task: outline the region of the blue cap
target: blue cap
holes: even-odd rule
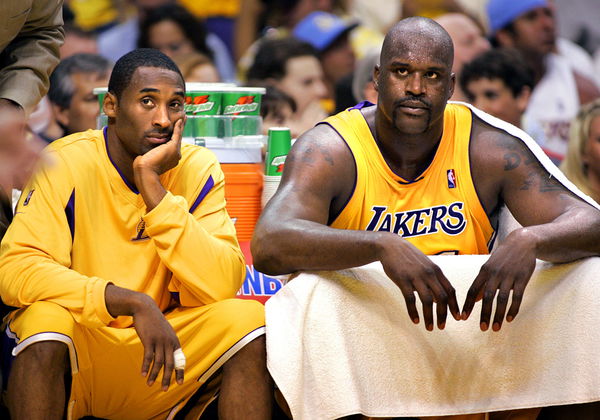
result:
[[[358,23],[345,20],[333,14],[325,12],[317,11],[308,15],[296,25],[293,31],[295,37],[312,45],[319,51],[323,51],[333,43],[338,37],[356,27]]]
[[[486,6],[490,29],[490,33],[493,35],[499,30],[503,28],[512,22],[521,15],[528,12],[533,9],[540,7],[544,7],[548,6],[548,0],[490,0]]]

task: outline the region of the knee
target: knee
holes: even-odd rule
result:
[[[66,371],[68,362],[67,361],[68,348],[66,344],[58,341],[45,341],[32,344],[23,350],[17,355],[14,363],[19,364],[29,369],[33,369],[49,373],[54,372],[64,373]]]

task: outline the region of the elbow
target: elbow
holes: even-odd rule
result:
[[[262,273],[269,275],[276,275],[287,274],[294,271],[286,269],[283,257],[285,254],[285,250],[279,245],[277,240],[273,237],[275,235],[262,232],[257,229],[251,242],[251,251],[253,262],[255,269]]]

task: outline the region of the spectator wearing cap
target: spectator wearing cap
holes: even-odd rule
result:
[[[574,68],[565,57],[557,54],[554,9],[549,0],[490,0],[487,9],[491,37],[494,44],[504,47],[513,47],[521,51],[533,71],[535,84],[523,121],[523,128],[537,140],[555,162],[561,161],[567,151],[568,135],[570,122],[576,114],[580,106],[600,96],[600,92],[594,82],[584,76]]]
[[[358,23],[344,19],[330,13],[317,11],[308,15],[296,25],[293,31],[293,36],[310,44],[317,49],[330,93],[338,82],[354,70],[355,60],[355,55],[351,45],[349,36],[351,31],[358,26]]]

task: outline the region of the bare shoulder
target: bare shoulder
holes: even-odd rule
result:
[[[528,180],[533,184],[535,175],[545,178],[537,180],[536,184],[539,190],[543,190],[561,186],[559,182],[551,176],[547,168],[540,161],[543,152],[537,146],[531,145],[523,138],[527,135],[519,136],[520,131],[516,131],[514,135],[503,129],[492,125],[474,115],[470,149],[472,169],[480,174],[477,178],[487,179],[500,185],[505,183],[513,174],[526,174]],[[525,185],[521,186],[527,188],[533,185]]]
[[[550,221],[568,207],[577,203],[584,204],[581,199],[555,177],[558,169],[549,163],[545,165],[542,150],[524,139],[526,135],[521,138],[520,131],[513,131],[514,135],[479,118],[474,116],[471,138],[470,153],[472,175],[478,195],[488,215],[505,203],[521,224],[528,225]],[[536,209],[536,215],[530,209]]]
[[[296,141],[287,157],[280,186],[274,198],[269,204],[268,212],[274,209],[280,218],[284,213],[294,213],[310,220],[317,220],[324,224],[330,219],[331,215],[336,214],[347,200],[353,189],[356,173],[353,155],[343,139],[334,128],[327,124],[320,124],[306,132]]]
[[[322,164],[330,167],[337,166],[339,170],[345,164],[348,159],[352,159],[352,156],[344,141],[334,128],[327,124],[322,123],[309,130],[299,137],[292,148],[286,160],[286,171],[292,170],[291,165],[312,168],[319,168]]]

